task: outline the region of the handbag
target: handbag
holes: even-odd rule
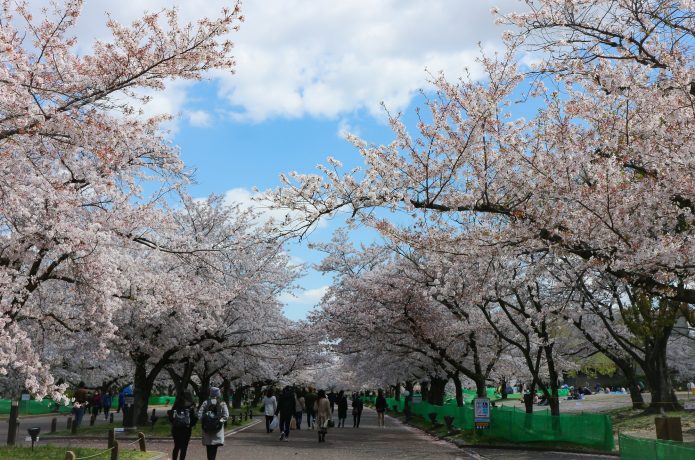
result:
[[[290,422],[290,428],[291,430],[295,430],[297,429],[297,425],[296,420],[295,418],[292,418]]]
[[[279,420],[277,416],[274,416],[269,426],[270,429],[273,430],[277,429],[279,426]]]
[[[334,421],[332,419],[328,419],[326,423],[326,427],[331,428],[335,426]]]

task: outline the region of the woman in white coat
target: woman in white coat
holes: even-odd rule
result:
[[[266,429],[267,433],[271,433],[273,430],[269,427],[275,415],[277,408],[277,400],[273,393],[272,388],[267,388],[266,394],[263,398],[262,403],[265,417],[266,421]]]
[[[210,389],[210,398],[203,402],[198,411],[198,415],[203,429],[202,444],[206,446],[207,454],[207,460],[216,460],[217,449],[224,444],[225,435],[224,434],[224,424],[229,416],[229,410],[226,404],[221,398],[221,390],[215,386]]]

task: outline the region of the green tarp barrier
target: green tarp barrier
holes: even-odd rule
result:
[[[71,406],[65,406],[50,399],[45,399],[41,401],[31,400],[20,401],[19,408],[19,415],[39,415],[59,412],[60,413],[69,413],[71,410]],[[3,399],[0,402],[0,414],[5,415],[10,414],[11,400]]]
[[[176,397],[174,396],[150,396],[148,402],[149,405],[172,405],[175,401]]]
[[[686,443],[674,441],[667,441],[652,439],[637,438],[620,433],[619,438],[620,458],[626,460],[690,460],[695,459],[695,443]]]
[[[549,411],[535,412],[529,415],[515,407],[498,407],[491,410],[490,428],[480,431],[481,436],[513,442],[538,442],[543,441],[572,443],[591,447],[599,450],[612,451],[614,446],[612,423],[609,416],[605,414],[562,414],[558,416],[552,416]],[[453,427],[463,430],[474,430],[473,406],[456,407],[456,402],[438,406],[423,402],[411,405],[411,412],[429,421],[431,412],[436,414],[436,422],[444,424],[446,415],[453,417]],[[404,397],[399,402],[392,398],[386,398],[389,409],[402,412],[404,408]]]

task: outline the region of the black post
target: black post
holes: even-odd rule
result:
[[[10,412],[10,416],[8,421],[9,425],[7,439],[7,445],[11,446],[15,445],[18,428],[19,402],[17,401],[12,401],[11,406]]]

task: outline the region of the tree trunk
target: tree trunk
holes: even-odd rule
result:
[[[430,384],[430,389],[428,397],[428,403],[435,405],[443,405],[444,401],[445,391],[445,387],[448,381],[447,379],[436,378],[432,378]]]
[[[628,390],[630,394],[633,409],[644,409],[645,405],[640,386],[635,373],[634,369],[631,365],[630,367],[621,368],[625,377],[627,381]]]
[[[395,400],[400,402],[401,390],[400,382],[396,382],[395,389]]]
[[[421,395],[422,401],[426,401],[425,402],[429,400],[429,382],[427,382],[423,381],[422,383],[421,381]]]
[[[190,361],[185,361],[183,371],[181,375],[178,379],[173,379],[175,380],[176,402],[182,402],[184,397],[184,393],[187,389],[189,385],[193,370],[194,364]],[[170,371],[170,376],[171,374],[173,378],[174,373]]]
[[[462,407],[464,404],[462,384],[461,380],[458,373],[454,373],[451,377],[454,383],[455,387],[456,402],[458,407]]]
[[[648,352],[645,361],[642,365],[651,395],[651,401],[647,411],[651,413],[657,413],[662,409],[666,411],[671,411],[682,410],[674,391],[667,364],[666,351],[666,340],[657,340]]]
[[[485,398],[487,397],[487,393],[486,382],[484,378],[480,377],[475,379],[476,390],[476,394],[478,398]]]
[[[133,420],[136,426],[148,426],[148,403],[153,387],[153,380],[147,373],[147,358],[141,358],[135,361],[135,370],[133,390],[134,403],[133,410]]]
[[[228,380],[229,379],[223,378],[222,389],[222,393],[224,401],[226,402],[229,407],[230,395],[230,384]]]
[[[198,376],[200,377],[199,397],[199,401],[200,405],[201,403],[209,398],[210,386],[210,382],[211,376],[203,374],[205,375]]]
[[[234,389],[233,396],[233,401],[232,399],[233,408],[238,409],[240,409],[242,405],[242,400],[245,390],[244,386],[240,385],[239,385]]]

